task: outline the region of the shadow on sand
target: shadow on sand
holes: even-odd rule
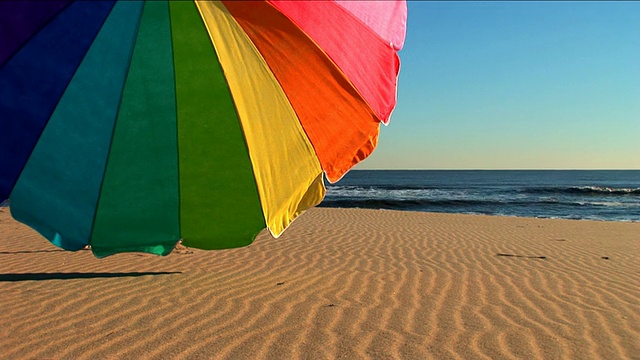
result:
[[[0,255],[19,254],[41,253],[58,252],[64,252],[67,250],[59,249],[54,249],[52,250],[31,250],[11,251],[0,251]],[[83,249],[79,251],[86,250],[84,249]]]
[[[12,274],[0,274],[0,282],[34,281],[47,280],[58,280],[81,279],[106,278],[135,277],[153,275],[164,275],[181,274],[181,272],[125,272],[123,273],[34,273]]]

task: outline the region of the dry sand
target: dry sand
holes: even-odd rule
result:
[[[164,258],[142,254],[122,254],[98,260],[88,251],[70,252],[60,251],[31,230],[11,219],[7,208],[0,208],[0,357],[4,359],[401,359],[640,359],[640,223],[622,223],[512,218],[367,210],[315,209],[306,212],[279,240],[262,233],[250,247],[210,252],[183,248]]]

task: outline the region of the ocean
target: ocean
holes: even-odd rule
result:
[[[544,218],[579,219],[611,221],[640,222],[640,170],[443,170],[353,170],[336,184],[327,184],[327,194],[320,206],[327,207],[383,209],[413,211],[455,213]]]

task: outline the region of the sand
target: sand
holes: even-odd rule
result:
[[[278,240],[263,232],[250,247],[212,252],[183,248],[164,258],[143,254],[122,254],[98,260],[89,251],[67,252],[59,250],[30,229],[10,219],[8,208],[0,208],[0,356],[4,359],[496,359],[640,359],[640,223],[622,223],[419,213],[376,210],[313,209],[304,214]]]

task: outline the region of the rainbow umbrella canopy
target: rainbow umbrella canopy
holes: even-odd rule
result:
[[[9,200],[12,217],[38,231],[55,245],[68,250],[80,250],[89,244],[97,257],[123,252],[144,252],[167,255],[181,239],[186,246],[207,249],[223,249],[248,245],[265,226],[277,238],[300,213],[322,201],[325,191],[323,177],[333,183],[375,149],[381,122],[386,123],[395,104],[399,60],[397,54],[404,41],[406,21],[405,1],[133,1],[0,1],[0,201]]]

